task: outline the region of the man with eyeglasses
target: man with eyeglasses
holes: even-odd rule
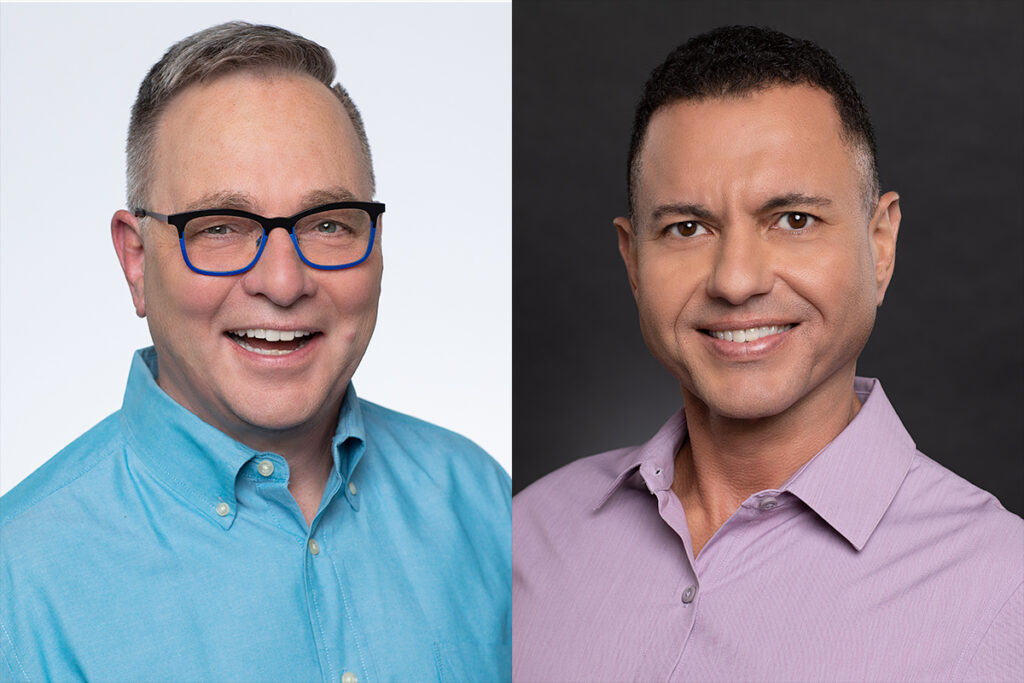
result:
[[[510,595],[509,476],[486,453],[461,436],[359,399],[350,382],[374,330],[382,273],[381,235],[384,204],[375,201],[371,155],[359,111],[335,78],[334,62],[324,47],[281,29],[235,22],[200,31],[173,46],[144,79],[132,112],[128,138],[128,203],[112,217],[111,234],[138,315],[147,317],[154,345],[135,354],[122,408],[64,450],[3,498],[3,589],[0,599],[0,672],[5,680],[380,680],[503,680],[509,676]]]

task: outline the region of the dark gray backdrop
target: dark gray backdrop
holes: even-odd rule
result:
[[[647,440],[681,403],[678,385],[648,354],[640,336],[634,304],[617,250],[612,218],[626,213],[625,162],[634,106],[648,74],[676,44],[715,26],[740,23],[767,25],[818,42],[835,55],[858,83],[876,126],[882,187],[899,191],[903,213],[894,278],[857,372],[878,378],[922,452],[998,496],[1008,509],[1024,513],[1024,362],[1024,250],[1022,238],[1024,80],[1023,5],[1019,0],[962,2],[691,2],[657,3],[576,2],[544,3],[515,0],[513,11],[514,307],[514,484],[517,491],[548,472],[578,457]]]

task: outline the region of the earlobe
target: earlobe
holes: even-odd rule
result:
[[[619,251],[625,265],[630,285],[635,298],[638,290],[636,251],[636,234],[629,218],[619,217],[612,222],[617,227]]]
[[[894,270],[897,239],[901,220],[901,211],[899,203],[899,195],[894,192],[887,192],[880,199],[870,226],[870,238],[875,270],[877,296],[876,305],[880,307]]]
[[[117,256],[129,286],[136,313],[139,317],[145,317],[144,277],[145,263],[144,246],[139,219],[127,210],[118,210],[111,219],[111,235]]]

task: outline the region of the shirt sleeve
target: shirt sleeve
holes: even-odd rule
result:
[[[1004,681],[1015,682],[1024,681],[1024,600],[1024,584],[1021,584],[1000,610],[986,632],[964,676],[964,681],[984,681],[989,682]]]

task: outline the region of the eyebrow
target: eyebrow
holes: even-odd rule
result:
[[[829,198],[796,192],[774,196],[766,201],[757,209],[757,213],[761,214],[787,207],[810,207],[821,208],[831,206],[832,202]],[[703,205],[694,203],[666,203],[656,207],[652,213],[652,219],[657,220],[672,215],[683,215],[692,216],[696,219],[710,221],[716,218],[715,213]]]
[[[795,192],[771,198],[759,208],[759,213],[763,213],[782,208],[797,206],[808,206],[818,208],[828,207],[832,205],[832,201],[826,197],[807,195],[799,192]]]
[[[186,205],[183,212],[215,208],[222,208],[248,211],[253,212],[257,202],[254,197],[247,193],[221,190],[205,194]]]
[[[350,190],[342,186],[335,186],[327,188],[314,190],[306,194],[303,198],[302,205],[307,208],[312,208],[317,206],[336,202],[351,201],[358,201],[358,197]]]
[[[698,204],[682,203],[669,203],[660,205],[656,207],[652,214],[652,218],[657,220],[670,215],[689,215],[701,220],[710,220],[714,218],[714,214],[708,209],[702,205]]]
[[[207,209],[231,209],[257,213],[258,202],[253,195],[243,192],[221,190],[205,194],[194,201],[187,204],[183,212]],[[358,201],[357,195],[341,185],[313,190],[304,195],[300,203],[303,211],[321,205],[346,201]]]

